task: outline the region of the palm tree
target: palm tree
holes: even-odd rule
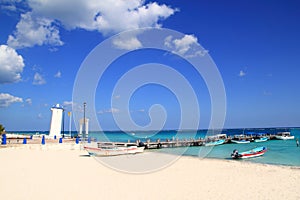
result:
[[[5,128],[1,123],[0,126],[0,135],[3,135],[1,134],[5,133]]]

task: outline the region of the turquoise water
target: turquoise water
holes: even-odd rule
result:
[[[230,155],[235,148],[240,152],[246,151],[252,149],[256,147],[263,146],[267,147],[268,151],[264,155],[260,157],[238,160],[241,162],[252,162],[266,164],[282,165],[295,166],[300,166],[300,147],[296,147],[296,140],[270,140],[266,142],[256,143],[252,142],[248,144],[237,144],[233,143],[216,146],[212,148],[203,146],[199,147],[189,147],[184,154],[186,156],[192,156],[203,157],[203,155],[199,153],[206,148],[211,151],[204,157],[210,158],[225,159],[231,159]],[[296,136],[294,137],[300,139],[300,128],[290,129],[292,135]],[[176,154],[181,151],[175,148],[171,149],[166,150],[160,150],[169,153]],[[267,132],[267,130],[264,131]]]
[[[268,150],[263,156],[249,159],[244,159],[240,161],[245,162],[252,162],[268,164],[285,165],[296,166],[300,166],[300,147],[297,147],[295,140],[290,140],[286,141],[280,140],[272,140],[266,142],[260,143],[256,143],[252,142],[248,144],[228,144],[217,146],[215,146],[207,156],[209,158],[227,159],[231,159],[230,155],[234,149],[238,149],[239,152],[246,151],[260,146],[264,146],[268,148]],[[186,151],[185,155],[198,156],[201,149],[207,147],[191,147]]]
[[[199,152],[203,150],[208,150],[202,148],[209,148],[209,152],[205,157],[209,158],[226,159],[230,159],[230,155],[235,148],[240,152],[246,151],[259,146],[264,146],[268,148],[268,150],[263,156],[255,158],[241,160],[240,162],[250,162],[270,164],[294,166],[300,166],[300,147],[296,147],[296,140],[270,140],[270,141],[259,143],[252,142],[248,144],[226,144],[213,147],[188,147],[183,156],[199,156]],[[157,133],[152,131],[143,132],[131,131],[127,133],[119,131],[101,132],[90,132],[88,136],[94,138],[100,141],[127,142],[129,140],[134,143],[138,139],[144,142],[149,139],[152,141],[159,139],[163,141],[167,139],[171,140],[176,138],[181,139],[189,139],[193,138],[195,139],[202,138],[212,133],[225,133],[232,136],[244,133],[271,133],[273,134],[282,131],[290,131],[296,138],[300,138],[300,128],[270,128],[266,129],[224,129],[221,131],[209,131],[205,130],[191,131],[162,131]],[[183,149],[177,148],[167,148],[169,149],[154,150],[175,154],[181,153]],[[36,134],[36,132],[24,132],[20,131],[14,133],[31,134]],[[48,132],[40,132],[40,134],[48,134]],[[72,135],[76,135],[78,132],[72,132]],[[202,153],[200,157],[203,157]]]

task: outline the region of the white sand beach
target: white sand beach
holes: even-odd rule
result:
[[[235,161],[192,158],[188,157],[182,157],[167,167],[152,173],[136,174],[125,173],[114,170],[105,166],[92,157],[88,157],[86,152],[72,147],[73,151],[69,149],[42,147],[38,145],[28,145],[24,148],[0,148],[1,177],[0,182],[0,193],[1,199],[28,199],[32,200],[61,199],[155,199],[300,199],[299,185],[300,181],[300,169],[296,168],[248,163]],[[129,163],[137,158],[145,159],[149,156],[155,163],[155,157],[163,156],[163,154],[145,152],[143,154],[119,157],[113,157],[111,162],[125,162]]]

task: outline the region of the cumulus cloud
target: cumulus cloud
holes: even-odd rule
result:
[[[16,30],[13,34],[8,36],[7,44],[12,47],[17,49],[18,48],[31,47],[37,45],[41,46],[45,44],[57,46],[63,45],[63,43],[60,39],[59,32],[58,28],[54,25],[54,21],[46,18],[40,17],[35,17],[32,12],[28,12],[21,15],[21,19],[16,26]]]
[[[61,72],[59,71],[53,76],[56,78],[61,78]]]
[[[12,83],[17,82],[21,80],[21,74],[25,65],[24,66],[23,57],[17,53],[14,49],[6,45],[0,45],[0,84],[7,83]]]
[[[173,39],[173,37],[171,36],[166,37],[164,43],[165,46],[170,49],[172,53],[178,54],[184,57],[190,57],[203,56],[207,54],[209,52],[206,50],[199,50],[198,38],[193,35],[183,35],[185,36],[180,39]]]
[[[12,103],[23,102],[23,99],[19,97],[12,96],[11,94],[5,93],[0,93],[0,107],[7,107],[11,105]]]
[[[33,84],[36,85],[42,85],[46,83],[46,81],[42,75],[36,72],[34,76]]]
[[[121,34],[123,35],[117,37],[112,41],[114,46],[119,49],[130,50],[134,50],[142,47],[142,46],[141,42],[137,39],[136,35]]]
[[[79,28],[91,31],[98,31],[104,35],[113,34],[126,30],[144,27],[161,27],[161,21],[174,14],[177,10],[170,7],[164,4],[159,4],[155,2],[150,2],[146,4],[144,0],[132,0],[128,1],[120,0],[87,0],[89,1],[81,0],[42,0],[28,0],[28,5],[30,12],[21,15],[21,20],[17,25],[15,33],[9,36],[8,41],[9,45],[19,48],[45,44],[54,45],[58,46],[63,44],[59,36],[59,31],[57,27],[59,24],[68,30]],[[136,43],[137,41],[132,40],[131,42]],[[37,37],[35,41],[32,38]]]

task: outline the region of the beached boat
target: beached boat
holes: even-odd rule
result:
[[[270,138],[266,137],[262,137],[258,139],[253,140],[255,141],[253,142],[264,142],[268,140]]]
[[[225,140],[223,139],[215,141],[214,141],[206,143],[205,142],[205,146],[213,146],[220,145],[225,143]]]
[[[106,145],[102,145],[97,147],[89,146],[84,146],[84,149],[90,154],[88,155],[97,156],[114,156],[119,155],[132,154],[141,153],[144,151],[144,147],[132,146],[124,146]]]
[[[246,140],[231,140],[231,142],[239,144],[246,144],[251,142],[247,140]]]
[[[235,149],[231,155],[231,156],[233,159],[246,158],[251,158],[260,156],[264,155],[264,154],[267,150],[267,148],[265,147],[258,147],[253,149],[252,149],[248,151],[242,152],[240,153]]]
[[[278,132],[275,136],[276,139],[285,140],[290,140],[296,138],[294,136],[290,135],[290,132]]]

